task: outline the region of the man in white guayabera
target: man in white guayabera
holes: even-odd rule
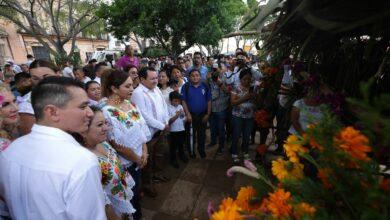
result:
[[[31,99],[36,121],[30,133],[17,139],[4,151],[0,155],[0,194],[6,202],[12,219],[42,219],[46,220],[79,219],[106,219],[105,210],[105,198],[101,183],[101,174],[96,156],[78,143],[69,133],[74,132],[80,133],[87,130],[93,113],[88,106],[88,97],[79,81],[65,77],[49,77],[42,80],[32,91]]]

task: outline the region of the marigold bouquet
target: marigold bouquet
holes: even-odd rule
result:
[[[370,145],[369,139],[362,132],[351,126],[344,126],[331,114],[327,112],[322,120],[317,124],[308,126],[305,134],[300,136],[294,135],[289,136],[284,145],[285,156],[272,161],[272,167],[269,175],[261,165],[255,166],[250,161],[245,161],[245,167],[236,166],[229,169],[227,174],[232,176],[234,172],[244,173],[256,179],[253,186],[242,187],[235,198],[225,198],[220,205],[218,210],[210,214],[211,219],[217,220],[222,219],[226,220],[233,219],[377,219],[388,219],[390,199],[390,180],[382,175],[373,153],[376,149]]]

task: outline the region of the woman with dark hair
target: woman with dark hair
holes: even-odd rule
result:
[[[112,148],[110,144],[106,142],[107,138],[107,133],[109,129],[101,109],[95,106],[90,107],[94,114],[94,115],[88,127],[88,130],[80,135],[80,138],[77,134],[75,139],[78,139],[82,146],[83,146],[89,150],[97,156],[101,168],[102,176],[102,185],[108,200],[106,207],[106,212],[108,219],[116,219],[118,215],[123,219],[135,212],[135,210],[131,204],[130,201],[133,196],[133,193],[131,189],[136,184],[130,175],[123,167],[116,151]]]
[[[255,100],[255,93],[253,87],[251,87],[251,82],[252,76],[250,68],[246,68],[241,71],[239,76],[240,82],[239,86],[233,90],[231,94],[232,116],[233,133],[231,149],[233,162],[236,164],[239,163],[238,152],[238,140],[241,134],[242,136],[242,140],[241,149],[244,155],[244,159],[249,159],[249,153],[248,155],[249,145],[249,141],[250,135],[252,131],[253,125],[253,117],[255,109],[254,98]]]
[[[108,134],[108,139],[110,143],[120,156],[121,164],[129,171],[135,182],[134,195],[131,202],[136,211],[133,215],[134,219],[141,219],[142,216],[139,198],[140,194],[139,186],[141,174],[141,169],[146,165],[148,157],[148,152],[146,144],[147,141],[150,137],[150,131],[145,121],[137,108],[129,101],[132,95],[133,89],[133,83],[129,73],[114,69],[105,73],[106,75],[103,82],[103,96],[108,98],[106,104],[102,109],[104,115],[110,127]]]
[[[170,103],[169,99],[169,95],[173,90],[169,85],[169,78],[165,70],[161,70],[158,76],[158,86],[160,89],[166,103],[168,104]]]
[[[184,78],[182,70],[179,66],[173,66],[171,72],[171,80],[175,80],[179,83],[177,84],[178,88],[178,91],[181,91],[182,86],[187,82],[188,82],[188,80],[185,76]]]
[[[89,104],[90,106],[94,105],[98,105],[100,100],[101,100],[101,87],[99,83],[95,81],[90,81],[85,84],[85,90],[87,93],[89,100]]]
[[[134,89],[139,85],[140,81],[138,74],[138,68],[136,66],[132,65],[129,65],[124,68],[124,71],[129,73],[133,81],[133,87]]]
[[[31,104],[31,91],[22,97],[22,99],[18,103],[19,107],[20,123],[19,129],[21,134],[22,135],[30,133],[32,127],[35,122],[35,117],[34,111]],[[38,84],[38,82],[47,77],[52,76],[61,76],[60,69],[50,62],[43,60],[37,59],[30,64],[30,69],[31,79],[33,87]]]

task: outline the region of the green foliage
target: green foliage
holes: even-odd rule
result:
[[[115,36],[121,39],[133,32],[142,37],[156,39],[163,48],[170,54],[176,56],[195,44],[208,45],[216,46],[222,35],[231,32],[236,18],[244,12],[245,4],[240,0],[203,0],[199,1],[191,0],[115,0],[109,5],[105,5],[101,7],[98,13],[99,16],[106,19],[109,23],[108,30],[113,32]]]
[[[385,160],[389,158],[388,149],[390,145],[390,119],[388,113],[390,109],[390,94],[386,93],[376,96],[372,95],[371,89],[374,85],[374,78],[371,78],[368,82],[362,83],[361,82],[360,89],[362,97],[361,99],[355,98],[349,98],[347,99],[350,104],[350,107],[358,118],[359,120],[359,125],[362,126],[364,132],[372,141],[373,146],[377,156]]]
[[[300,60],[308,63],[310,72],[319,73],[326,83],[338,90],[344,90],[348,96],[356,96],[359,92],[359,83],[367,80],[379,71],[381,63],[386,57],[386,51],[389,46],[390,31],[389,27],[390,11],[389,13],[390,1],[386,0],[380,0],[369,2],[362,0],[324,0],[320,1],[310,0],[289,0],[285,1],[275,0],[269,0],[265,6],[259,6],[258,13],[254,16],[247,16],[243,26],[263,31],[258,39],[264,42],[262,49],[272,56],[275,60],[280,61],[292,54]]]
[[[148,57],[154,58],[155,57],[165,56],[169,55],[163,48],[159,47],[148,47],[148,49],[147,47],[142,55]]]

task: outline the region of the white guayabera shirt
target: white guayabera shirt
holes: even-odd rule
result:
[[[101,183],[101,174],[99,164],[95,155],[78,144],[71,135],[59,129],[35,124],[30,134],[21,137],[17,139],[5,150],[0,155],[0,194],[4,198],[10,213],[12,219],[21,219],[25,220],[32,219],[56,220],[69,219],[106,219],[105,210],[105,198]]]

